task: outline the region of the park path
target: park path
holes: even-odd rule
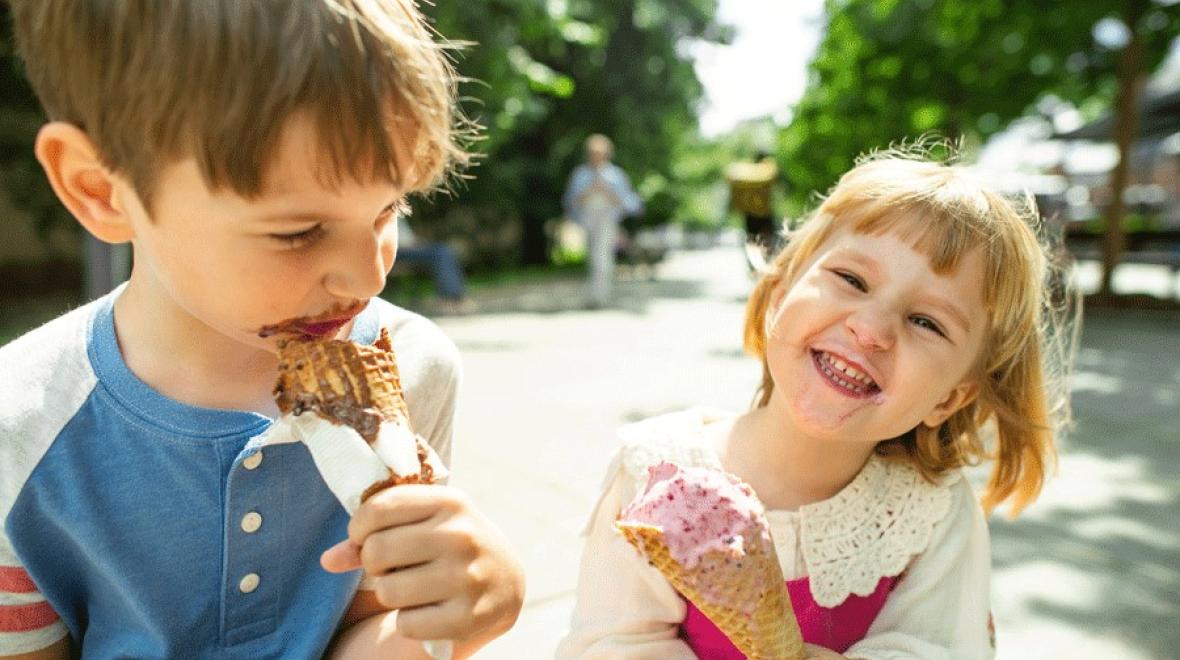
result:
[[[456,428],[455,483],[467,491],[514,542],[528,574],[528,599],[517,627],[476,655],[480,660],[515,660],[551,657],[572,609],[581,530],[599,488],[619,424],[700,403],[739,410],[748,404],[760,373],[756,363],[739,352],[744,298],[751,284],[739,251],[733,246],[673,253],[651,280],[646,273],[623,274],[616,308],[596,311],[580,310],[581,284],[574,279],[477,291],[478,314],[438,319],[463,353],[465,373]],[[1180,317],[1123,313],[1088,313],[1073,391],[1078,426],[1062,448],[1059,474],[1049,482],[1043,498],[1016,522],[993,518],[993,598],[1001,659],[1146,660],[1180,658],[1180,326]],[[1154,287],[1158,273],[1141,271]]]

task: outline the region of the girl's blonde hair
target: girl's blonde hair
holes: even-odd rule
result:
[[[1049,237],[1043,234],[1032,199],[1009,200],[978,183],[967,169],[926,160],[928,144],[882,151],[863,157],[838,183],[765,270],[748,301],[744,337],[745,350],[762,361],[763,377],[754,406],[766,406],[774,387],[766,360],[767,308],[779,283],[792,284],[804,265],[839,228],[870,234],[895,233],[929,256],[932,269],[939,274],[952,272],[965,254],[979,248],[984,257],[983,295],[990,323],[973,373],[980,387],[977,397],[935,429],[921,425],[901,437],[879,443],[878,454],[910,460],[930,480],[949,470],[992,457],[996,462],[981,503],[988,512],[1009,498],[1013,517],[1039,494],[1050,465],[1055,463],[1054,435],[1069,423],[1070,413],[1066,377],[1075,353],[1080,306],[1068,287]],[[980,429],[994,421],[994,451],[985,448]]]
[[[346,177],[360,181],[388,180],[407,193],[428,190],[441,183],[453,168],[470,160],[463,144],[475,129],[456,109],[457,77],[448,58],[449,43],[437,40],[412,0],[316,0],[312,1],[176,0],[10,0],[15,36],[30,82],[51,119],[71,123],[89,134],[108,168],[126,175],[149,209],[157,173],[176,159],[194,156],[207,183],[251,198],[262,192],[264,171],[275,155],[282,130],[293,114],[308,117],[319,141],[320,180],[332,185]],[[411,171],[399,171],[394,153],[407,149]]]

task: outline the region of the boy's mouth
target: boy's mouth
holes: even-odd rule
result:
[[[873,379],[863,372],[836,355],[823,351],[811,349],[812,360],[820,375],[827,384],[843,394],[856,398],[865,398],[872,397],[880,393],[881,389]]]
[[[296,324],[294,327],[302,334],[316,338],[320,338],[333,335],[351,320],[351,317],[348,318],[338,319],[331,321],[320,322],[305,324]]]
[[[358,301],[347,306],[335,306],[326,312],[312,317],[299,317],[285,320],[275,324],[264,326],[257,331],[259,337],[265,338],[277,335],[292,335],[305,338],[317,339],[333,335],[346,325],[367,306],[367,301]]]

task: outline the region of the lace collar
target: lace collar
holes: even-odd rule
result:
[[[930,542],[935,524],[947,515],[952,500],[949,486],[962,476],[956,471],[934,484],[926,481],[910,463],[889,460],[873,455],[851,483],[830,499],[802,506],[797,513],[800,547],[810,580],[811,595],[820,606],[836,607],[851,594],[864,596],[873,593],[882,577],[894,577],[902,573],[913,556],[924,551]],[[733,415],[719,411],[696,408],[627,425],[618,433],[623,442],[620,465],[638,492],[647,481],[647,467],[662,460],[688,465],[721,468],[719,458],[702,433],[704,425]]]

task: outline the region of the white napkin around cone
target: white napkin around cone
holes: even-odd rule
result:
[[[314,462],[325,483],[351,517],[359,507],[362,495],[371,485],[388,479],[390,470],[400,476],[418,475],[421,469],[417,449],[419,438],[402,425],[394,423],[383,423],[372,447],[352,427],[332,423],[312,413],[299,415],[283,414],[267,432],[274,442],[283,442],[286,436],[307,446]],[[450,660],[453,654],[453,643],[449,640],[424,640],[422,644],[427,653],[436,660]],[[429,444],[421,440],[427,451],[427,460],[437,481],[447,478],[447,469]]]

